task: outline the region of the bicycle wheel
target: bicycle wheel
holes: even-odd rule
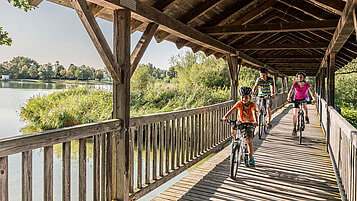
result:
[[[249,158],[249,153],[247,147],[244,148],[244,154],[243,152],[244,156],[244,162],[246,167],[249,167],[249,162],[248,164]]]
[[[264,132],[263,129],[264,129],[263,124],[263,115],[264,114],[260,113],[258,121],[259,122],[258,129],[258,135],[260,140],[262,137],[262,133]]]
[[[298,122],[299,126],[299,144],[302,144],[302,134],[304,122],[302,121],[304,121],[303,117],[304,116],[300,114],[298,117],[298,120],[299,124]]]
[[[238,163],[241,161],[238,159],[239,157],[238,153],[239,155],[240,146],[240,142],[237,142],[236,145],[234,141],[233,143],[231,155],[230,166],[230,176],[232,179],[236,179],[236,175],[238,170]]]

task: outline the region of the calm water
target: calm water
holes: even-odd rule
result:
[[[0,81],[0,138],[4,138],[23,134],[20,129],[25,126],[25,122],[21,121],[20,116],[21,107],[25,106],[28,99],[35,96],[47,94],[57,90],[61,90],[75,86],[71,84],[32,83],[26,82]],[[9,156],[9,199],[16,201],[21,200],[21,154],[17,154]],[[38,149],[33,151],[33,200],[43,200],[43,149]],[[62,200],[61,193],[61,172],[62,162],[60,157],[61,155],[61,146],[54,146],[54,200]],[[71,190],[73,200],[77,200],[78,196],[78,161],[72,160],[71,167],[72,165],[71,177],[72,181]],[[90,180],[92,177],[92,158],[88,156],[87,163],[87,176],[88,180],[87,187],[87,200],[91,200],[92,183]],[[111,90],[111,85],[90,85],[95,88],[101,88],[107,90]],[[71,158],[78,158],[78,153],[74,153]],[[77,146],[74,142],[72,146]],[[76,85],[80,87],[85,85]]]

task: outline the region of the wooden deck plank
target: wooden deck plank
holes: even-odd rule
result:
[[[243,167],[239,170],[237,180],[232,180],[229,176],[229,165],[230,145],[198,167],[190,172],[189,174],[156,197],[154,200],[340,200],[338,188],[329,155],[325,151],[324,139],[315,108],[309,104],[310,122],[303,133],[303,145],[298,145],[298,138],[291,138],[292,124],[292,110],[291,106],[286,106],[274,114],[272,122],[273,127],[267,136],[263,136],[263,140],[254,138],[256,167],[252,168]]]

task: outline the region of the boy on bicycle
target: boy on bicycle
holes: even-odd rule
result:
[[[268,114],[268,118],[267,127],[269,129],[272,127],[271,122],[271,110],[272,102],[271,98],[274,98],[275,96],[274,86],[274,82],[272,78],[270,77],[268,77],[268,72],[266,68],[259,69],[260,77],[257,78],[255,85],[253,89],[253,93],[254,95],[257,90],[259,87],[259,91],[258,96],[267,98],[266,99],[266,106]],[[259,101],[258,105],[260,108],[261,103]],[[270,99],[269,97],[270,95]]]
[[[222,119],[222,121],[227,121],[227,118],[237,110],[238,110],[237,120],[244,123],[251,123],[255,126],[257,126],[257,118],[256,114],[257,110],[256,106],[254,102],[251,102],[252,89],[249,87],[243,87],[239,89],[240,101],[237,102],[227,113]],[[254,148],[253,141],[255,127],[248,127],[246,130],[247,137],[247,141],[249,152],[249,166],[254,167],[255,163],[253,155]],[[232,134],[235,139],[237,135],[237,129],[236,127],[232,127]]]
[[[312,98],[312,102],[315,103],[315,97],[313,92],[309,83],[305,81],[306,75],[304,72],[298,72],[296,75],[298,81],[293,84],[289,92],[287,100],[291,103],[291,97],[294,90],[295,89],[294,101],[295,100],[305,100],[309,99],[308,92],[309,91]],[[293,123],[293,128],[292,135],[297,135],[297,131],[296,128],[298,115],[299,105],[298,103],[294,103],[293,106],[294,110]],[[305,113],[305,118],[306,124],[309,124],[308,110],[307,109],[306,103],[303,103],[303,109]]]

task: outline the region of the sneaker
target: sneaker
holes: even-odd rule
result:
[[[293,129],[292,135],[295,136],[297,135],[297,130],[295,129]]]
[[[251,167],[255,167],[255,162],[254,158],[250,158],[249,161],[249,166]]]
[[[267,128],[270,129],[272,128],[272,126],[269,122],[269,124],[267,124]]]
[[[307,116],[305,119],[305,123],[308,124],[309,124],[309,118]]]

